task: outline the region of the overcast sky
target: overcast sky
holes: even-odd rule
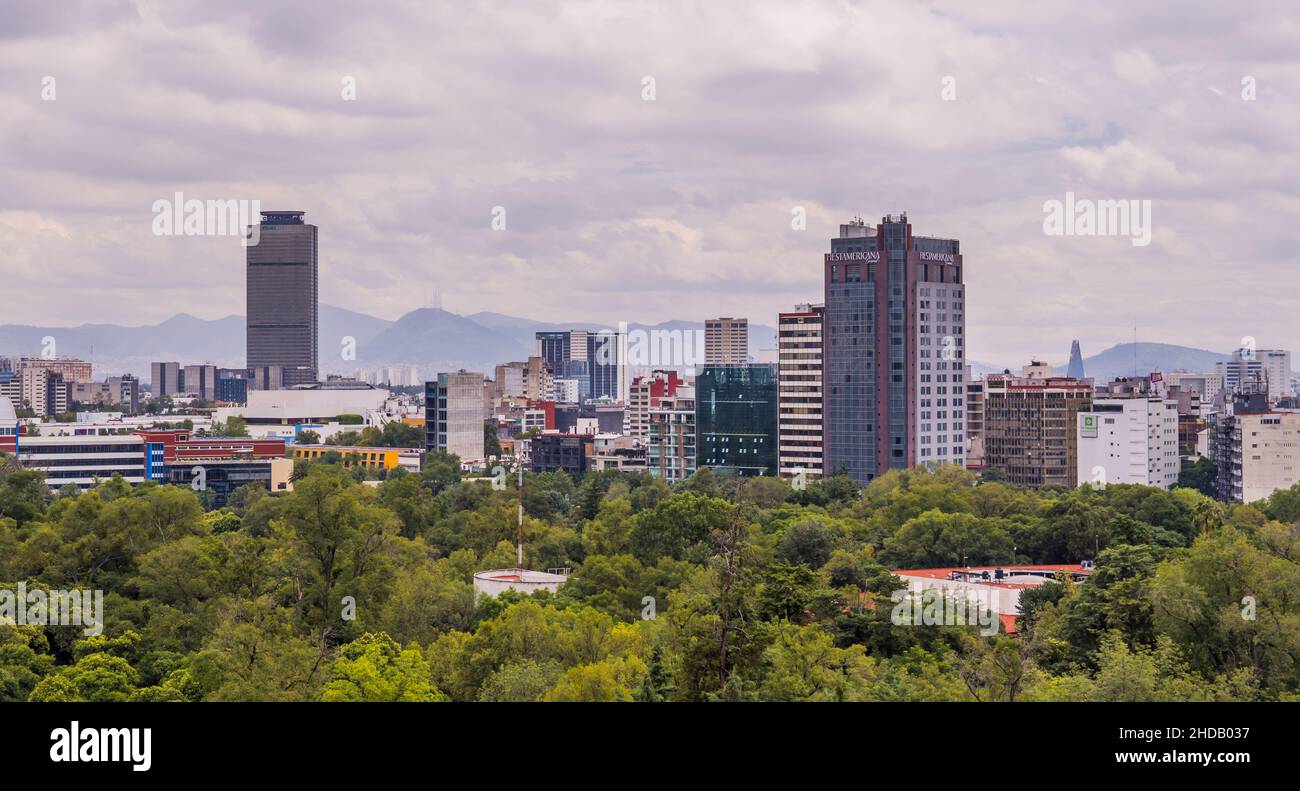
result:
[[[162,198],[259,199],[263,208],[301,209],[320,228],[321,300],[392,319],[433,299],[459,314],[490,310],[549,321],[654,321],[736,314],[773,325],[777,311],[822,298],[821,257],[841,221],[907,211],[916,234],[960,238],[966,265],[969,357],[1007,365],[1034,356],[1063,361],[1074,337],[1089,355],[1133,336],[1227,351],[1249,334],[1262,347],[1300,347],[1300,12],[1289,2],[1083,4],[1071,2],[501,2],[61,2],[5,2],[0,25],[0,321],[62,326],[91,322],[154,323],[180,311],[211,319],[244,311],[243,249],[235,238],[154,236],[152,204]],[[1081,198],[1151,200],[1152,243],[1135,247],[1128,237],[1045,236],[1043,204],[1069,191]],[[494,206],[506,207],[506,230],[491,229]],[[795,207],[806,209],[807,229],[791,228]],[[348,77],[355,79],[355,102],[342,97]]]

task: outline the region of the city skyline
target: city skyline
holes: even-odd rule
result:
[[[884,8],[849,4],[757,9],[738,15],[708,8],[640,9],[634,33],[620,9],[397,9],[406,36],[376,54],[348,32],[375,22],[372,11],[322,3],[217,15],[197,4],[165,8],[70,4],[0,23],[5,185],[0,214],[9,288],[25,295],[7,307],[2,322],[62,326],[86,322],[153,323],[180,312],[212,319],[240,312],[244,250],[232,237],[153,236],[151,205],[179,193],[201,200],[249,200],[304,209],[322,231],[321,301],[393,320],[437,294],[443,308],[464,315],[487,309],[544,321],[651,322],[735,314],[771,326],[782,309],[818,298],[824,244],[841,222],[907,211],[915,223],[961,238],[971,269],[968,351],[975,361],[1061,360],[1074,338],[1091,354],[1133,337],[1227,352],[1250,335],[1266,346],[1293,347],[1300,331],[1296,297],[1259,284],[1286,277],[1298,188],[1284,176],[1300,156],[1290,129],[1298,65],[1288,37],[1265,8],[1214,10],[1166,4],[1080,19],[941,4]],[[1151,201],[1151,241],[1044,234],[1044,202],[1081,199]],[[848,54],[853,37],[871,36],[878,46]],[[504,230],[493,231],[494,208],[504,208]],[[75,51],[51,45],[89,35]],[[55,78],[53,100],[44,100],[45,77]],[[545,19],[547,39],[528,34]]]

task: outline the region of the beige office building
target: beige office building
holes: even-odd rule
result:
[[[744,364],[748,362],[748,318],[737,318],[723,317],[714,319],[707,319],[705,323],[705,365]]]

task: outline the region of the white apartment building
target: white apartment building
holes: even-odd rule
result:
[[[1094,400],[1091,409],[1077,413],[1077,484],[1084,485],[1097,483],[1112,484],[1138,484],[1170,489],[1177,483],[1180,467],[1177,402],[1158,398],[1100,398]]]
[[[916,330],[915,364],[917,375],[915,420],[917,449],[916,463],[928,465],[950,463],[964,466],[967,442],[965,422],[966,416],[965,398],[964,301],[963,284],[926,281],[917,281],[914,323]]]
[[[1247,503],[1264,499],[1277,490],[1289,488],[1300,481],[1300,412],[1280,411],[1244,411],[1239,407],[1233,414],[1221,416],[1216,427],[1212,455],[1218,467],[1217,487],[1220,498]]]
[[[778,317],[778,476],[791,478],[801,470],[810,478],[823,476],[823,366],[822,331],[824,312],[823,305],[798,305],[794,312],[781,312]]]

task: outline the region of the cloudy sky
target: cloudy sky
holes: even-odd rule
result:
[[[301,209],[320,227],[322,302],[392,318],[433,301],[460,314],[491,310],[543,320],[644,321],[740,314],[766,324],[797,302],[821,299],[821,256],[841,221],[907,211],[917,234],[960,238],[967,269],[969,354],[974,359],[1010,365],[1033,355],[1063,361],[1073,337],[1090,353],[1133,337],[1226,350],[1253,335],[1261,348],[1300,346],[1300,14],[1291,3],[1113,3],[1106,9],[1069,2],[545,2],[150,2],[10,2],[0,24],[0,324],[154,323],[180,311],[211,319],[243,311],[243,250],[234,238],[154,236],[152,205],[179,192],[197,199],[259,199],[264,208]],[[1091,199],[1152,201],[1152,242],[1139,248],[1127,237],[1045,236],[1043,204],[1068,192]],[[496,206],[505,207],[506,230],[491,228]],[[806,230],[791,227],[798,207],[806,210]]]

